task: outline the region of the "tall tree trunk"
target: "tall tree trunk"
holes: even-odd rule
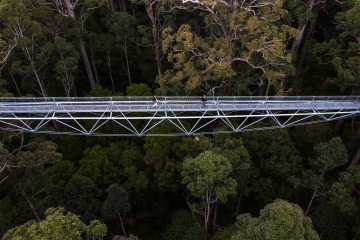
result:
[[[94,57],[93,48],[91,47],[90,49],[91,53],[92,63],[95,76],[96,83],[99,84],[99,79],[97,71],[95,62]]]
[[[335,136],[339,136],[340,134],[341,129],[345,119],[342,119],[338,120],[334,129],[333,130],[332,134]]]
[[[83,32],[83,24],[81,24],[81,30],[77,35],[77,37],[81,54],[90,83],[91,88],[93,88],[95,87],[95,83],[93,74],[91,68],[87,52],[86,51],[84,41],[82,35],[81,37],[81,32]],[[68,14],[74,21],[77,21],[74,10],[75,7],[74,3],[71,2],[71,0],[64,0],[65,4],[67,8]]]
[[[125,230],[122,219],[120,212],[118,212],[119,217],[121,224],[123,232],[125,237],[127,238]]]
[[[308,205],[307,209],[305,213],[305,215],[306,217],[311,208],[313,201],[315,198],[318,192],[318,186],[316,186],[313,193],[312,197]],[[320,184],[324,176],[326,168],[327,168],[327,164],[325,164],[325,166],[322,172],[318,182]]]
[[[36,220],[36,221],[40,222],[41,220],[37,212],[35,207],[33,205],[29,198],[27,196],[21,185],[21,183],[18,183],[16,188],[18,189],[21,195],[25,200],[27,204],[30,208]]]
[[[122,12],[126,12],[126,0],[119,0],[119,5],[121,13]]]
[[[34,65],[34,63],[30,63],[34,73],[35,77],[40,89],[40,91],[43,97],[46,97],[47,95],[44,89],[43,83],[42,82]]]
[[[266,96],[268,96],[271,84],[271,82],[269,79],[266,87],[265,97]]]
[[[213,231],[215,231],[216,226],[216,222],[218,207],[219,202],[218,199],[215,203],[215,208],[213,218]]]
[[[300,56],[296,65],[296,74],[300,79],[300,80],[299,84],[294,83],[293,88],[293,92],[295,92],[297,96],[301,90],[304,77],[303,71],[305,63],[305,59],[307,58],[308,54],[309,46],[309,42],[313,37],[314,32],[317,22],[319,10],[319,5],[317,5],[314,9],[314,17],[311,19],[309,29],[306,36],[305,41],[301,50],[301,52]]]
[[[238,199],[238,201],[236,210],[235,219],[235,221],[239,213],[240,205],[243,192],[243,188],[241,188],[240,195]]]
[[[147,0],[145,4],[145,7],[148,15],[151,21],[152,25],[152,33],[154,41],[155,56],[156,60],[158,73],[161,77],[162,74],[161,57],[161,52],[160,48],[158,31],[157,26],[157,18],[154,14],[154,13],[150,0]]]
[[[94,77],[92,72],[89,60],[88,55],[86,51],[84,42],[82,36],[78,35],[79,46],[81,54],[85,67],[87,73],[91,88],[93,89],[94,88],[96,84],[95,83]]]
[[[359,147],[356,154],[355,155],[352,160],[350,164],[350,166],[358,165],[359,164],[360,156],[360,147]]]
[[[127,47],[126,39],[125,39],[123,48],[126,62],[126,67],[127,73],[129,84],[130,85],[132,84],[131,77],[129,62],[128,58]]]
[[[106,52],[108,60],[107,63],[109,71],[110,77],[111,82],[112,86],[113,93],[115,93],[115,90],[113,78],[111,68],[111,60],[109,52],[107,48],[106,47]]]
[[[316,187],[313,193],[312,197],[309,203],[306,211],[304,215],[307,216],[308,213],[312,205],[313,201],[316,196],[317,192],[317,188]]]
[[[139,33],[137,30],[135,33],[135,41],[137,54],[140,55],[140,42]],[[134,4],[131,5],[132,10],[132,14],[135,19],[136,17],[136,9]]]
[[[306,20],[300,24],[298,28],[299,34],[294,40],[293,44],[292,45],[291,49],[296,55],[297,53],[299,48],[305,31],[307,24],[308,18],[306,18]]]
[[[111,13],[112,17],[113,15],[114,14],[116,10],[115,5],[113,0],[109,0],[109,6]]]
[[[291,50],[297,53],[301,44],[303,36],[304,36],[305,31],[307,24],[309,20],[309,17],[305,17],[304,21],[300,24],[298,28],[299,34],[294,40],[293,44],[292,45]],[[315,3],[315,0],[309,0],[307,4],[306,5],[308,6],[307,10],[310,11],[312,11],[313,8]]]
[[[12,73],[10,68],[8,68],[8,71],[12,80],[14,84],[16,89],[19,96],[20,98],[22,96],[20,90],[16,81]]]

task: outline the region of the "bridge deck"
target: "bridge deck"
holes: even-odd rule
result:
[[[157,109],[153,105],[152,97],[104,97],[82,98],[0,98],[0,130],[46,133],[51,134],[61,134],[111,136],[184,136],[196,134],[208,134],[251,131],[287,127],[329,121],[360,115],[360,105],[359,96],[321,97],[310,96],[302,97],[229,97],[209,97],[205,103],[201,102],[201,97],[158,97]],[[212,123],[230,130],[211,130]],[[164,124],[170,124],[165,133],[158,133],[164,131]],[[51,127],[54,122],[57,128]]]
[[[208,98],[204,106],[199,97],[158,97],[158,108],[153,107],[152,97],[127,97],[71,98],[0,98],[0,114],[11,113],[47,113],[52,112],[61,113],[72,112],[70,113],[99,112],[103,113],[106,112],[164,112],[169,111],[176,112],[180,111],[185,112],[208,111],[237,111],[268,110],[272,111],[297,110],[335,110],[360,109],[360,102],[358,96],[315,97],[311,96],[301,97],[278,97],[220,97]]]

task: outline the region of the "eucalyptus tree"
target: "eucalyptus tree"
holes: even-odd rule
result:
[[[241,138],[237,136],[229,134],[219,134],[212,137],[203,137],[199,138],[200,149],[208,151],[211,150],[215,153],[223,156],[229,160],[232,166],[233,170],[229,176],[236,180],[237,184],[237,203],[235,212],[234,216],[237,217],[240,210],[240,207],[242,202],[242,198],[250,193],[251,187],[250,181],[251,177],[255,172],[254,164],[251,160],[249,152],[247,151]],[[215,224],[218,207],[216,204],[214,213],[213,226],[215,229]]]
[[[123,215],[129,212],[131,207],[130,203],[128,201],[128,194],[126,190],[121,187],[117,184],[111,184],[107,190],[108,195],[102,207],[102,214],[105,218],[110,219],[112,219],[116,217],[119,217],[123,231],[125,238],[126,234],[122,219],[122,215]]]
[[[59,37],[54,39],[54,43],[53,47],[54,52],[58,55],[58,60],[55,64],[56,76],[57,78],[62,84],[67,97],[70,97],[72,92],[76,95],[75,80],[75,73],[77,72],[78,68],[79,55],[77,51],[76,51],[71,43],[67,42],[64,38]]]
[[[37,221],[41,220],[36,206],[33,201],[36,196],[43,192],[43,183],[41,180],[46,170],[46,165],[52,164],[61,158],[61,154],[56,151],[57,145],[48,141],[44,141],[40,139],[35,139],[29,142],[25,142],[23,134],[20,134],[20,140],[16,135],[13,140],[19,140],[19,146],[10,151],[2,144],[0,144],[0,173],[2,177],[0,184],[9,184],[14,189],[18,196],[24,203],[25,209],[29,209],[32,214]]]
[[[107,230],[106,225],[97,220],[93,220],[88,226],[80,220],[80,217],[70,212],[66,212],[65,208],[59,207],[55,208],[50,208],[45,211],[46,219],[40,222],[36,222],[32,220],[27,222],[24,224],[11,229],[4,234],[3,238],[4,240],[21,239],[29,239],[33,240],[38,239],[74,239],[78,240],[85,239],[82,237],[86,236],[86,239],[98,240],[102,239],[106,236]]]
[[[195,203],[190,203],[188,199],[188,204],[192,211],[203,216],[205,230],[207,230],[210,221],[210,217],[213,213],[218,200],[224,203],[226,202],[229,196],[235,195],[237,185],[236,180],[231,177],[232,167],[230,161],[223,156],[212,152],[213,151],[207,151],[202,153],[194,159],[188,158],[183,162],[182,179],[182,184],[185,184],[191,196],[200,201]]]
[[[347,151],[340,138],[338,137],[332,139],[328,142],[324,142],[320,143],[314,147],[314,151],[317,157],[309,160],[309,162],[312,168],[304,170],[302,174],[302,179],[296,178],[297,177],[291,178],[295,185],[299,185],[304,187],[312,191],[312,195],[304,215],[307,215],[311,209],[314,199],[326,192],[325,183],[325,174],[345,164],[348,160]]]
[[[79,175],[74,175],[69,181],[65,187],[64,191],[65,195],[64,203],[65,207],[75,214],[79,214],[84,221],[88,222],[92,219],[96,218],[101,208],[101,203],[100,198],[102,194],[102,190],[97,187],[96,183],[89,178]]]
[[[6,62],[10,55],[12,51],[16,46],[17,44],[17,40],[10,37],[10,39],[5,37],[4,36],[4,35],[0,33],[0,71],[6,64]],[[0,27],[0,32],[2,32],[1,29]]]
[[[359,190],[360,182],[360,166],[352,166],[345,171],[341,173],[339,179],[332,186],[329,194],[331,198],[331,202],[337,206],[344,212],[357,219],[359,219],[360,215],[359,197],[360,189]]]
[[[265,95],[269,94],[270,87],[274,87],[275,93],[279,92],[283,86],[282,81],[286,75],[293,73],[294,69],[291,64],[292,58],[291,53],[286,50],[287,41],[296,35],[297,31],[286,24],[282,24],[280,20],[286,11],[283,7],[283,1],[264,1],[260,0],[248,2],[244,1],[211,1],[185,0],[181,3],[177,1],[170,1],[170,6],[189,11],[203,11],[204,23],[211,31],[200,35],[193,32],[189,25],[183,25],[176,31],[170,27],[163,30],[163,50],[168,56],[168,61],[173,65],[173,69],[166,71],[159,81],[161,87],[171,92],[180,91],[182,87],[189,91],[201,86],[211,92],[230,85],[230,81],[237,76],[238,67],[250,70],[259,75],[258,81],[251,83],[258,85],[261,93],[265,86]]]
[[[354,1],[344,1],[343,7],[344,11],[340,12],[336,15],[337,29],[337,37],[332,39],[327,42],[320,43],[315,46],[315,53],[317,53],[321,62],[332,63],[337,72],[337,76],[327,79],[332,83],[336,85],[343,92],[350,92],[353,94],[358,94],[360,90],[360,83],[358,77],[360,73],[360,58],[359,54],[360,42],[360,21],[359,17],[360,13],[360,0]]]
[[[261,202],[268,203],[279,197],[286,199],[290,198],[294,188],[292,184],[287,180],[291,177],[300,175],[303,167],[303,161],[292,140],[287,130],[283,129],[275,129],[277,130],[272,130],[249,132],[242,134],[242,139],[245,147],[249,154],[252,166],[252,181],[245,187],[249,188],[250,194],[254,194],[253,197]]]
[[[37,85],[39,87],[35,89],[44,97],[47,96],[46,89],[44,85],[44,80],[46,77],[46,67],[49,56],[44,49],[47,43],[44,39],[44,32],[40,23],[36,19],[34,12],[36,12],[36,8],[40,7],[41,3],[36,1],[28,0],[5,0],[0,3],[0,21],[3,28],[3,37],[7,39],[8,53],[4,53],[7,58],[11,49],[15,47],[12,43],[16,43],[16,52],[21,53],[22,57],[16,61],[11,62],[12,70],[22,75],[26,78],[32,79]],[[48,9],[44,9],[46,12]]]
[[[319,236],[313,228],[311,218],[304,216],[303,210],[297,205],[277,198],[274,202],[267,205],[260,211],[259,217],[252,217],[249,213],[245,214],[239,215],[236,223],[234,224],[237,231],[232,235],[231,240],[240,240],[244,239],[251,240],[301,240],[299,239],[308,240],[320,240]]]
[[[159,34],[160,24],[159,19],[161,8],[162,0],[132,0],[132,2],[139,4],[146,6],[145,7],[146,12],[151,22],[152,34],[153,38],[153,42],[155,54],[155,59],[157,64],[157,68],[158,74],[160,77],[162,74],[162,65],[161,61],[162,57],[162,53],[160,45],[160,32]]]
[[[105,4],[106,0],[74,0],[76,1],[68,0],[52,0],[53,4],[51,5],[62,15],[73,20],[79,29],[76,35],[77,37],[81,54],[85,67],[87,73],[91,88],[95,88],[95,80],[94,75],[90,63],[88,55],[86,50],[84,41],[83,36],[85,29],[85,23],[88,17],[95,9],[100,7]]]
[[[114,33],[116,36],[121,46],[121,49],[125,59],[125,66],[129,83],[130,86],[132,83],[130,68],[130,62],[129,58],[128,49],[129,43],[134,37],[135,32],[134,31],[136,23],[136,18],[128,13],[126,12],[115,12],[112,17],[108,23],[109,28],[110,32]]]

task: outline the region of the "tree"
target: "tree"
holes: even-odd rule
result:
[[[78,172],[78,174],[91,178],[95,182],[101,184],[110,184],[118,179],[117,169],[113,161],[109,160],[107,149],[103,148],[99,145],[95,145],[93,148],[89,148],[84,151],[84,157],[80,161],[80,166]]]
[[[309,160],[312,169],[308,169],[303,171],[303,180],[293,178],[294,183],[305,187],[313,191],[313,193],[308,205],[305,215],[309,213],[314,199],[320,195],[325,191],[324,187],[324,183],[325,173],[343,165],[348,161],[347,155],[347,151],[340,138],[339,137],[331,139],[329,142],[320,143],[313,148],[317,158]]]
[[[127,73],[129,84],[130,86],[132,83],[130,69],[130,65],[128,51],[128,43],[130,40],[134,35],[135,21],[136,21],[135,17],[131,15],[126,12],[117,12],[115,13],[114,13],[111,19],[108,23],[109,28],[110,32],[114,33],[116,36],[121,46],[122,51],[125,58],[125,65]]]
[[[294,188],[292,184],[287,180],[291,177],[300,175],[303,167],[303,161],[292,140],[287,130],[283,129],[278,129],[272,130],[250,132],[246,132],[242,134],[242,138],[244,145],[250,156],[251,162],[253,166],[252,176],[252,180],[248,186],[249,188],[250,194],[254,194],[253,197],[264,203],[268,203],[279,197],[286,199],[290,198]]]
[[[161,76],[162,74],[162,66],[161,62],[162,56],[162,52],[160,47],[159,20],[158,21],[159,15],[159,11],[161,4],[161,0],[131,0],[134,2],[138,4],[143,4],[145,7],[146,12],[151,22],[153,41],[154,48],[155,52],[155,58],[157,65],[158,75]]]
[[[102,6],[103,6],[106,0],[79,0],[75,1],[67,0],[53,0],[53,5],[56,10],[62,15],[71,19],[79,24],[79,28],[76,35],[78,40],[80,50],[85,67],[90,83],[91,88],[94,88],[96,83],[95,82],[94,77],[89,60],[84,41],[83,36],[85,29],[84,25],[86,20],[93,10]]]
[[[150,96],[152,95],[151,90],[151,88],[147,85],[143,83],[139,83],[141,84],[132,84],[132,85],[127,87],[126,92],[127,95],[130,96]]]
[[[38,87],[37,89],[41,96],[46,97],[47,95],[44,83],[46,66],[49,56],[45,50],[46,48],[46,42],[41,41],[43,38],[43,30],[40,24],[34,16],[33,11],[38,7],[38,3],[34,3],[30,0],[6,0],[1,2],[0,7],[0,20],[5,27],[4,36],[7,40],[8,44],[8,49],[15,47],[15,42],[17,48],[22,55],[22,58],[12,63],[12,71],[16,72],[34,81]],[[5,55],[10,54],[9,50]],[[47,11],[46,7],[43,11]]]
[[[249,153],[245,147],[241,138],[237,136],[229,134],[220,134],[218,135],[214,135],[214,137],[205,137],[199,138],[200,149],[205,150],[211,150],[215,153],[219,154],[223,156],[229,160],[233,168],[233,170],[230,176],[236,180],[237,184],[237,205],[235,213],[235,217],[237,217],[240,210],[241,202],[243,197],[248,195],[251,189],[249,180],[254,173],[254,167],[251,161]],[[216,131],[220,131],[223,129],[216,129]],[[213,224],[215,225],[215,216]],[[217,207],[214,214],[216,215]]]
[[[78,69],[79,54],[75,50],[72,44],[66,41],[65,39],[59,37],[54,39],[54,49],[58,55],[59,59],[55,64],[56,73],[57,77],[63,85],[67,97],[70,97],[72,90],[76,94],[74,75]]]
[[[101,207],[101,203],[100,199],[102,192],[91,179],[83,176],[78,175],[74,175],[67,184],[64,190],[65,194],[65,198],[64,203],[65,207],[76,214],[80,214],[82,219],[86,222],[88,222],[97,216],[99,212]]]
[[[168,54],[168,61],[173,65],[173,69],[165,72],[164,77],[160,78],[160,87],[170,91],[174,85],[177,91],[179,85],[189,91],[201,86],[213,94],[216,89],[229,86],[229,82],[236,74],[236,67],[240,66],[250,70],[252,74],[259,76],[258,82],[250,83],[259,85],[260,95],[265,85],[265,95],[269,94],[270,87],[273,86],[276,94],[283,86],[282,80],[287,75],[295,71],[291,65],[292,58],[290,53],[286,50],[286,42],[296,34],[296,30],[285,24],[281,24],[279,20],[287,12],[282,8],[283,1],[270,1],[266,2],[258,1],[249,2],[231,1],[193,1],[189,0],[178,4],[170,1],[175,7],[189,11],[199,10],[204,13],[204,23],[210,25],[210,33],[206,32],[205,38],[194,33],[189,25],[182,25],[175,34],[171,27],[163,29],[163,51]]]
[[[123,232],[126,238],[126,234],[122,219],[122,215],[124,215],[128,212],[130,211],[131,206],[128,202],[128,194],[126,190],[121,187],[117,184],[113,184],[109,186],[109,188],[105,191],[109,194],[108,195],[102,207],[102,214],[105,218],[109,219],[113,219],[114,218],[119,217],[123,231]]]
[[[228,196],[235,195],[237,183],[233,178],[229,177],[232,171],[232,167],[228,159],[218,154],[216,154],[211,151],[207,151],[202,153],[194,159],[190,158],[186,159],[183,164],[183,169],[181,173],[183,178],[181,184],[185,184],[191,196],[201,201],[197,204],[189,205],[193,211],[203,216],[205,229],[207,231],[211,214],[213,213],[215,205],[220,201],[224,203],[227,201]]]
[[[305,216],[302,209],[297,205],[280,199],[276,199],[273,203],[267,205],[260,211],[260,215],[258,218],[254,218],[249,214],[243,214],[238,216],[236,224],[237,232],[232,236],[231,240],[243,240],[241,239],[251,240],[320,240],[319,236],[313,228],[311,219]]]
[[[187,210],[183,209],[178,211],[172,216],[170,224],[167,226],[163,234],[162,235],[163,239],[170,240],[194,240],[203,239],[206,234],[201,226],[197,223],[197,219],[189,212]]]
[[[337,182],[332,185],[329,195],[331,196],[331,202],[337,206],[345,213],[349,214],[355,218],[359,219],[360,215],[359,197],[360,189],[359,191],[360,181],[360,166],[359,165],[355,166],[352,166],[346,171],[341,174]]]
[[[9,39],[3,36],[3,34],[0,34],[0,71],[6,64],[6,62],[10,55],[13,49],[15,48],[17,44],[17,40],[15,39]]]
[[[46,170],[46,165],[52,164],[61,159],[62,155],[56,151],[57,145],[48,141],[44,141],[40,139],[34,139],[29,142],[25,142],[23,134],[21,132],[20,136],[11,136],[16,140],[20,140],[20,145],[10,152],[0,143],[0,171],[7,176],[1,179],[0,183],[6,182],[13,188],[19,197],[19,199],[23,201],[25,206],[29,209],[37,221],[41,220],[37,209],[33,201],[35,196],[43,191],[44,183],[40,180]]]
[[[326,42],[318,43],[315,47],[315,54],[318,54],[320,62],[331,62],[337,72],[337,76],[329,78],[328,81],[339,87],[342,92],[346,92],[350,90],[353,94],[359,94],[359,81],[358,76],[360,72],[360,56],[359,58],[360,35],[359,31],[360,25],[360,20],[358,16],[360,15],[360,2],[357,0],[355,1],[344,1],[344,12],[340,12],[336,15],[337,27],[339,31],[335,34],[337,36]]]
[[[107,231],[107,227],[99,221],[97,220],[92,221],[88,227],[80,220],[80,217],[70,212],[66,212],[65,208],[59,207],[56,208],[50,208],[46,210],[46,219],[40,222],[36,222],[32,220],[22,225],[9,230],[3,237],[4,240],[27,239],[33,240],[38,239],[83,239],[81,235],[86,234],[86,239],[99,240],[105,237]]]

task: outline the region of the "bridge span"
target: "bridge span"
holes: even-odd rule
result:
[[[46,98],[0,98],[0,130],[61,134],[105,136],[173,136],[224,133],[231,133],[288,127],[313,123],[331,121],[343,118],[357,116],[360,112],[360,101],[359,96],[254,96],[249,97],[239,96],[230,96],[208,97],[206,102],[201,101],[201,97],[191,96],[160,96],[156,106],[150,97],[88,97],[84,98],[74,97],[68,98],[64,97]],[[213,130],[215,125],[220,130]]]

